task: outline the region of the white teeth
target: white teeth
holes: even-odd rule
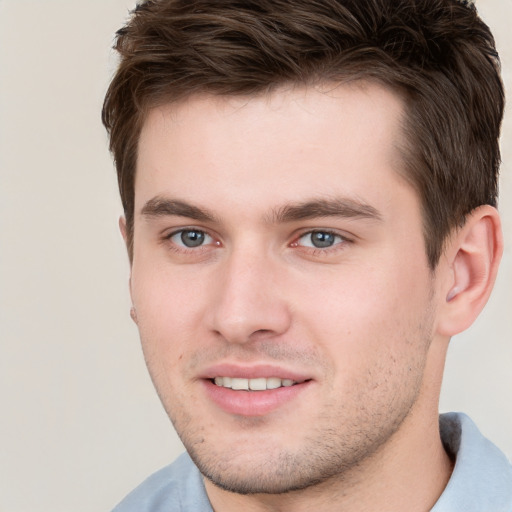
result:
[[[249,388],[249,379],[239,378],[232,378],[231,383],[231,388],[235,390],[248,390]]]
[[[275,389],[281,387],[282,383],[281,379],[277,378],[271,378],[267,379],[267,389]]]
[[[266,378],[255,378],[251,379],[226,377],[215,377],[214,381],[217,386],[228,388],[235,390],[244,390],[259,391],[276,389],[282,387],[289,387],[297,383],[297,382],[290,379],[281,379],[276,377]]]
[[[256,391],[266,390],[267,389],[266,384],[267,379],[263,378],[255,378],[249,380],[249,389]]]

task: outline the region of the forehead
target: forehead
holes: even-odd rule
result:
[[[136,183],[136,210],[154,195],[174,195],[178,192],[183,198],[209,202],[216,195],[228,203],[251,204],[256,196],[264,196],[269,203],[290,199],[301,200],[316,195],[342,194],[355,197],[374,189],[378,192],[384,181],[389,186],[403,181],[400,176],[402,163],[399,149],[402,139],[403,102],[398,95],[379,85],[361,82],[338,85],[325,84],[321,87],[279,89],[268,94],[251,97],[226,97],[196,96],[179,103],[160,106],[149,111],[142,129],[139,146]]]

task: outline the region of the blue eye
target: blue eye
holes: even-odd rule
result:
[[[298,245],[320,249],[329,248],[340,243],[344,241],[343,237],[334,233],[327,231],[322,231],[318,230],[309,232],[301,236],[298,240]]]
[[[194,248],[199,247],[203,245],[212,243],[213,240],[211,236],[202,231],[194,229],[186,229],[173,233],[170,239],[174,243],[179,246],[190,248]]]

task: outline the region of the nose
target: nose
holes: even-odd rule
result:
[[[291,322],[290,311],[285,296],[285,290],[283,284],[283,273],[278,264],[269,257],[261,253],[257,254],[246,250],[234,252],[222,262],[216,277],[211,304],[210,315],[211,328],[226,341],[233,343],[247,343],[257,339],[266,339],[278,336],[288,330]]]

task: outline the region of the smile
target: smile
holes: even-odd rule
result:
[[[257,378],[252,378],[220,377],[216,377],[212,380],[217,386],[227,388],[234,390],[257,391],[261,391],[277,389],[283,387],[290,387],[300,382],[289,379],[282,379],[277,377],[263,378],[265,377]]]
[[[199,379],[209,402],[224,412],[234,416],[261,417],[286,407],[292,407],[292,403],[297,403],[298,397],[306,397],[316,388],[313,376],[311,375],[267,364],[243,365],[227,363],[220,363],[205,369]]]

